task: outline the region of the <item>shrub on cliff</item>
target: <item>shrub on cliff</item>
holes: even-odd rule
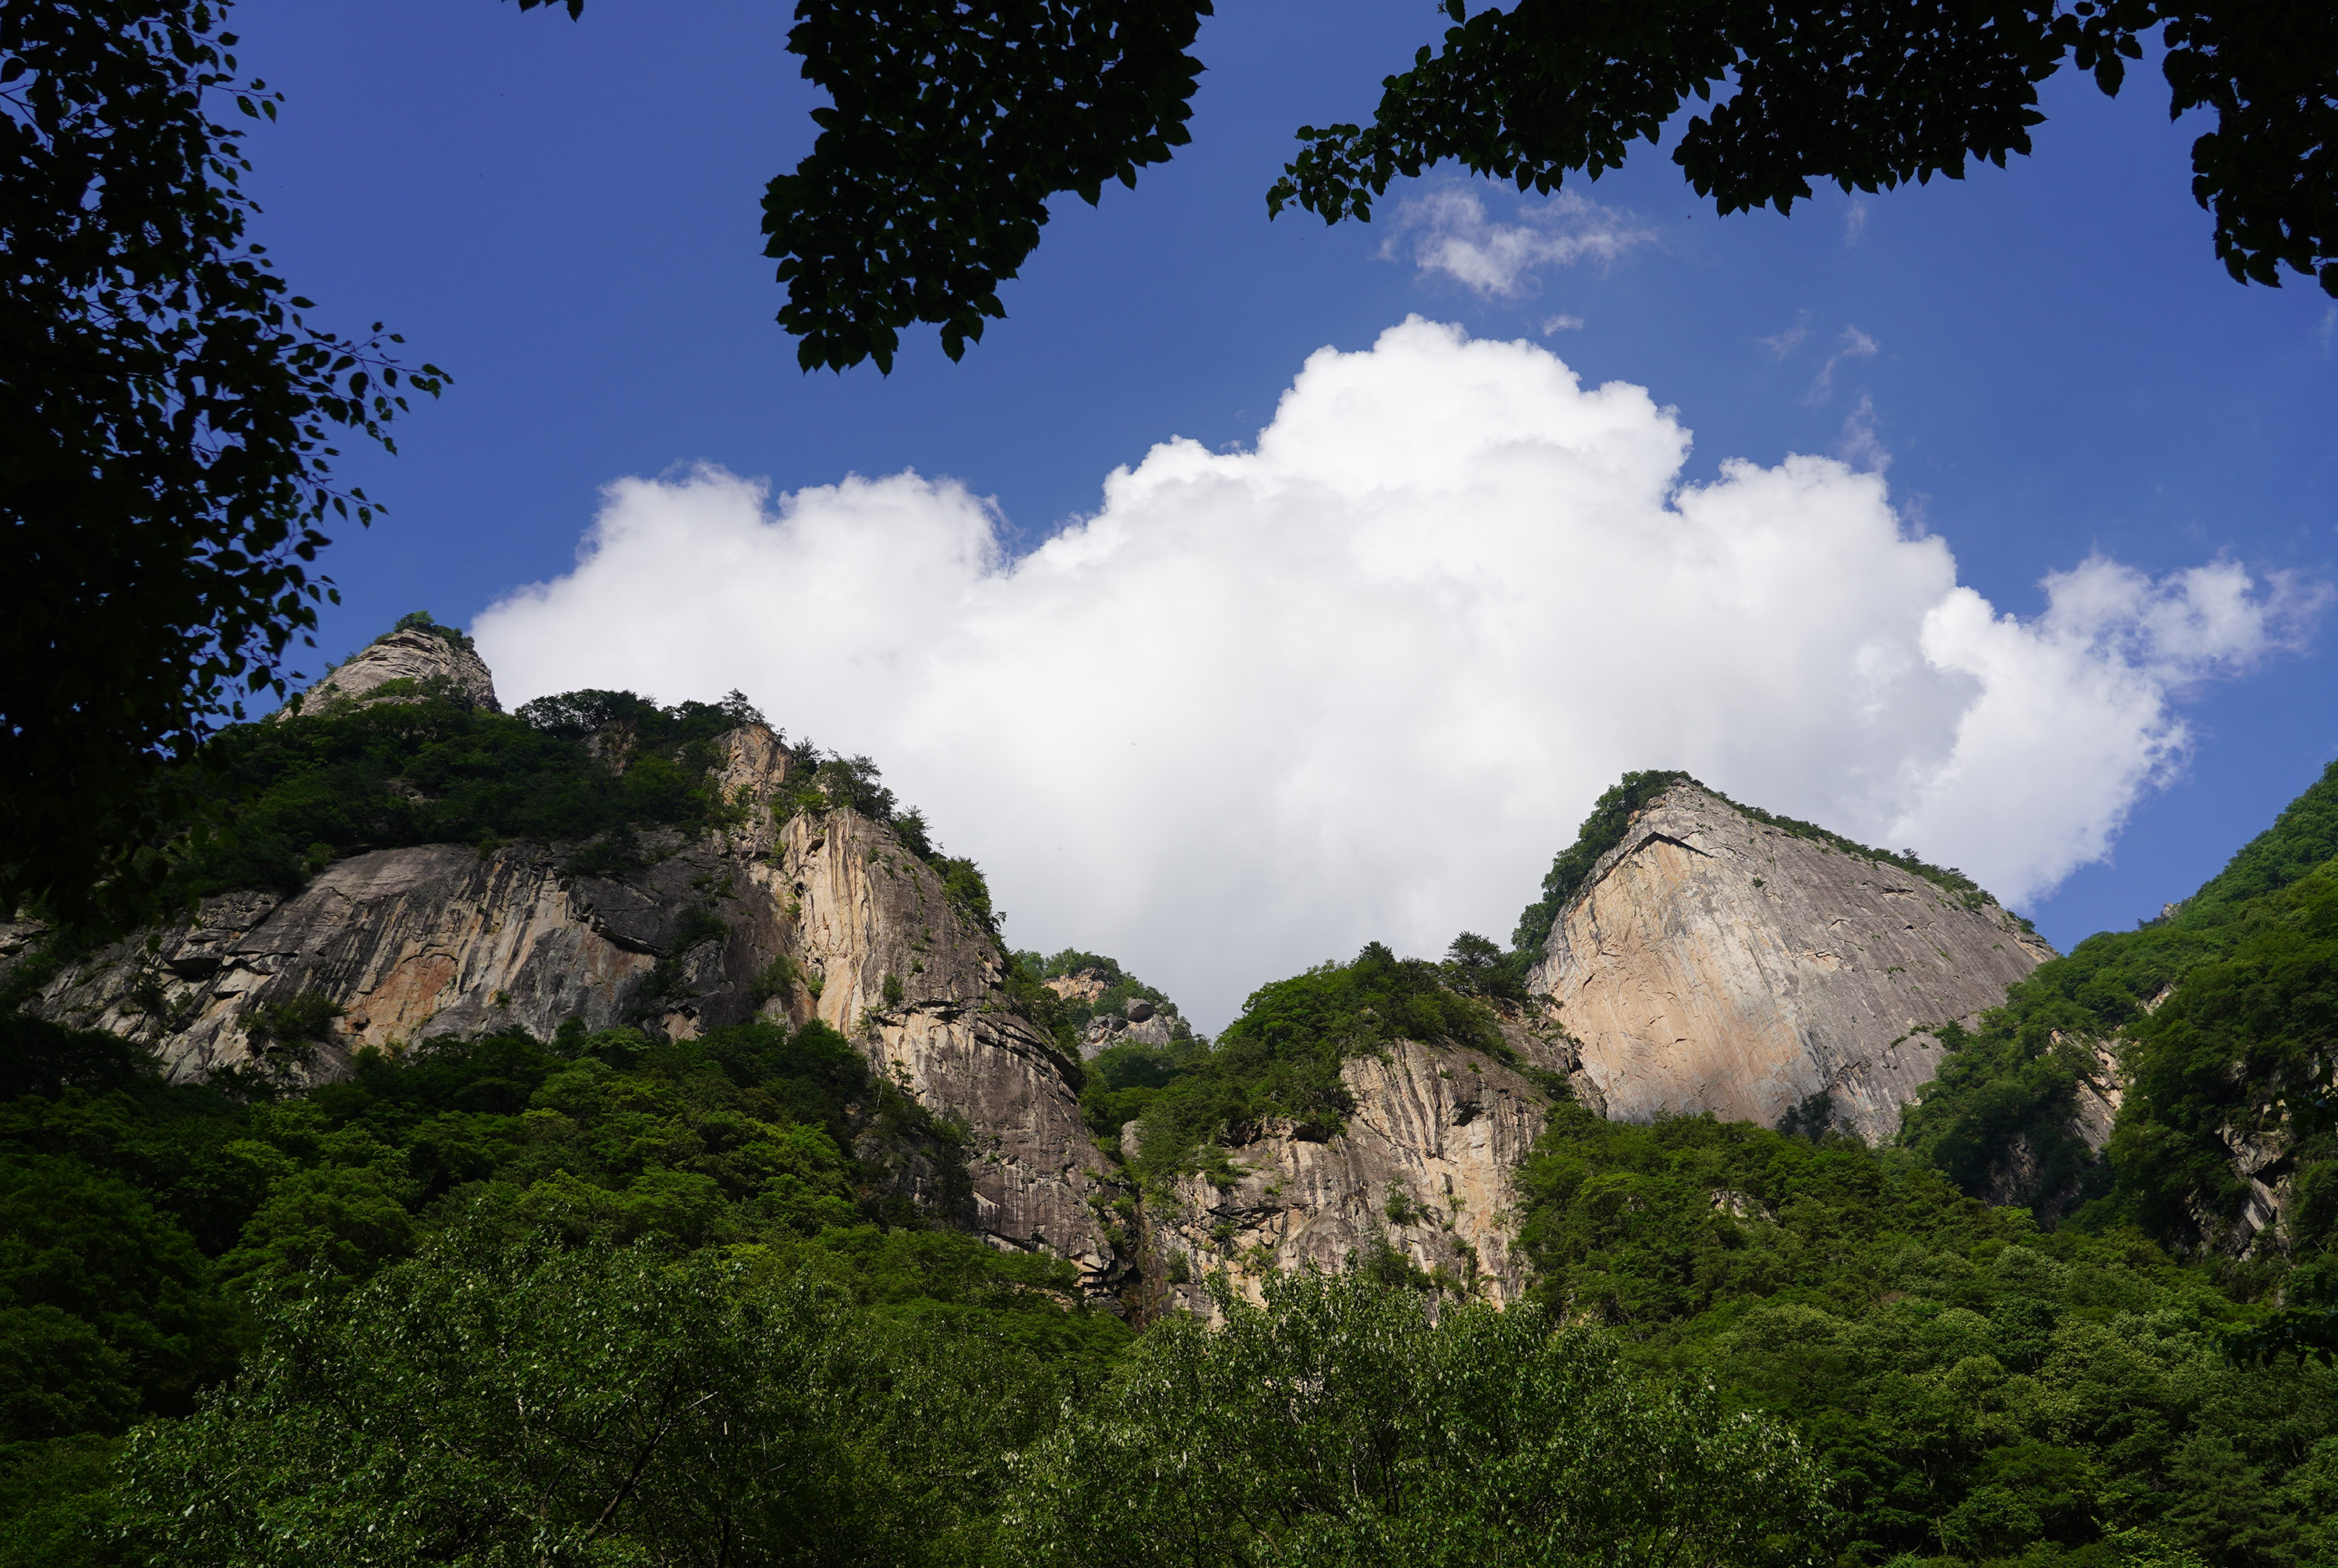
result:
[[[1341,1127],[1353,1104],[1341,1076],[1341,1063],[1395,1041],[1450,1042],[1500,1054],[1503,1044],[1486,1004],[1448,988],[1439,965],[1399,957],[1375,941],[1348,965],[1328,964],[1262,987],[1248,998],[1243,1014],[1144,1102],[1142,1146],[1135,1166],[1149,1180],[1161,1181],[1184,1170],[1223,1171],[1225,1141],[1239,1139],[1263,1119],[1291,1119],[1329,1135]]]
[[[207,896],[239,887],[298,888],[331,857],[415,844],[589,839],[660,825],[694,831],[722,819],[726,809],[709,779],[714,738],[755,716],[742,699],[659,707],[630,693],[587,691],[539,699],[508,717],[440,701],[375,701],[335,715],[288,717],[229,730],[212,744],[208,769],[195,770],[197,787],[217,800],[226,827],[190,841],[171,881],[181,896]],[[623,858],[603,855],[606,869],[622,869]]]

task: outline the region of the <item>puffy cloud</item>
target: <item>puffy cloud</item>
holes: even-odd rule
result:
[[[1478,191],[1457,183],[1410,197],[1399,205],[1381,254],[1389,259],[1408,251],[1421,273],[1442,273],[1482,296],[1514,299],[1525,294],[1542,268],[1588,260],[1609,263],[1655,238],[1655,231],[1635,225],[1628,215],[1564,190],[1523,211],[1521,223],[1503,223],[1491,219]],[[1553,321],[1579,326],[1571,317],[1555,317]]]
[[[507,699],[584,686],[632,687],[671,701],[742,687],[792,733],[876,758],[952,848],[983,862],[1017,946],[1079,946],[1116,955],[1216,1027],[1255,985],[1378,939],[1431,954],[1464,926],[1502,937],[1596,796],[1626,769],[1684,768],[1738,798],[1965,867],[2009,899],[2031,898],[2105,850],[2134,801],[2180,763],[2187,740],[2171,694],[2283,644],[2320,602],[2221,562],[2158,580],[2098,557],[2047,578],[2041,615],[2005,615],[1960,584],[1948,544],[1903,528],[1881,477],[1820,456],[1726,465],[1711,485],[1683,484],[1689,433],[1637,386],[1589,387],[1535,343],[1479,341],[1415,318],[1364,352],[1312,355],[1250,451],[1216,452],[1174,438],[1105,479],[1102,506],[1020,560],[1007,557],[996,509],[956,483],[904,474],[781,493],[717,469],[613,483],[571,573],[513,593],[473,628]]]

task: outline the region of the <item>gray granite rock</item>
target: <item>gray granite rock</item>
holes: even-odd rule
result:
[[[976,1226],[994,1245],[1067,1258],[1099,1293],[1115,1286],[1127,1269],[1097,1210],[1112,1194],[1107,1163],[1086,1132],[1066,1063],[1006,997],[1000,945],[888,827],[844,809],[776,823],[771,807],[790,761],[771,730],[752,724],[722,737],[717,779],[742,819],[701,839],[669,831],[641,835],[637,865],[607,877],[569,872],[569,846],[516,843],[491,850],[440,844],[376,851],[333,863],[291,897],[253,891],[208,900],[192,921],[132,938],[61,970],[28,1005],[40,1015],[140,1039],[182,1080],[266,1056],[312,1083],[344,1074],[358,1049],[413,1050],[435,1037],[516,1025],[545,1038],[573,1016],[595,1029],[628,1023],[674,1038],[761,1016],[829,1023],[933,1113],[965,1129]],[[340,1010],[313,1043],[270,1041],[269,1023],[289,1003],[317,998]]]
[[[1682,783],[1648,804],[1558,916],[1528,987],[1551,997],[1607,1116],[1633,1122],[1695,1112],[1773,1125],[1822,1094],[1833,1125],[1877,1143],[1896,1133],[1901,1111],[1935,1074],[1943,1049],[1931,1028],[1951,1021],[1970,1024],[2054,951],[1986,895],[1960,895],[1899,867],[1765,824],[1701,788]]]
[[[432,632],[410,628],[391,632],[353,655],[295,699],[287,710],[313,714],[355,706],[370,699],[378,689],[392,681],[415,681],[424,690],[440,691],[473,707],[501,712],[488,668],[471,648]]]

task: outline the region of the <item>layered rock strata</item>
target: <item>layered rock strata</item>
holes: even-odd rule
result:
[[[1528,986],[1550,996],[1609,1117],[1636,1122],[1695,1112],[1773,1125],[1792,1112],[1819,1112],[1835,1126],[1876,1143],[1896,1133],[1901,1111],[1935,1074],[1943,1049],[1932,1028],[1950,1021],[1970,1023],[2054,951],[1986,895],[1957,892],[1888,863],[1758,820],[1704,789],[1685,782],[1669,789],[1641,810],[1558,916]]]

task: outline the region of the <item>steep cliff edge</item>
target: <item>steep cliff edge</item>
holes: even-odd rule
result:
[[[797,966],[783,1004],[797,1021],[814,1016],[864,1044],[873,1065],[909,1089],[928,1109],[965,1129],[979,1229],[997,1245],[1046,1250],[1076,1263],[1094,1289],[1115,1284],[1126,1269],[1098,1212],[1112,1196],[1108,1164],[1087,1133],[1066,1065],[1043,1034],[1012,1006],[1004,990],[1005,956],[990,932],[949,897],[940,878],[890,830],[849,809],[788,820],[772,854],[747,867],[747,878],[779,920],[773,931],[781,956]]]
[[[1528,985],[1552,998],[1608,1116],[1635,1122],[1695,1112],[1774,1126],[1789,1116],[1818,1119],[1876,1143],[1897,1133],[1901,1108],[1935,1075],[1944,1047],[1931,1026],[1972,1019],[2003,1001],[2007,988],[2054,953],[1985,894],[1956,890],[1836,840],[1763,820],[1690,780],[1670,784],[1641,808],[1557,912]]]
[[[651,825],[588,840],[410,844],[332,858],[296,887],[233,890],[204,898],[192,919],[87,953],[56,969],[25,1003],[36,1015],[138,1039],[182,1079],[262,1060],[310,1083],[343,1076],[362,1047],[402,1054],[440,1037],[514,1026],[545,1040],[571,1019],[594,1030],[626,1024],[673,1039],[760,1016],[825,1023],[850,1038],[875,1068],[962,1137],[977,1229],[997,1247],[1049,1252],[1076,1263],[1091,1289],[1110,1289],[1126,1269],[1098,1212],[1109,1196],[1107,1165],[1081,1123],[1076,1073],[1002,990],[1006,957],[985,922],[893,826],[822,795],[770,728],[750,721],[662,758],[632,761],[660,789],[697,777],[718,808],[700,828]],[[624,770],[631,749],[604,746],[583,745]]]

